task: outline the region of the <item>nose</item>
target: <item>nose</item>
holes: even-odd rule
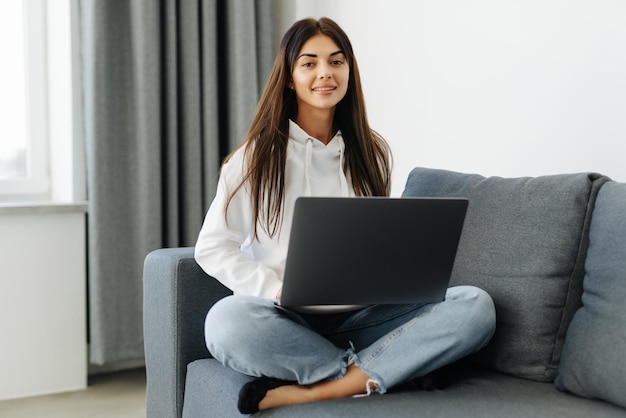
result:
[[[320,65],[319,68],[318,78],[322,80],[323,79],[331,79],[332,77],[332,73],[328,65]]]

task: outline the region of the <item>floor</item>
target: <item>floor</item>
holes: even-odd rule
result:
[[[98,375],[90,377],[87,389],[81,391],[4,401],[0,401],[0,417],[5,418],[101,418],[146,418],[145,395],[145,369],[135,369],[120,372]]]

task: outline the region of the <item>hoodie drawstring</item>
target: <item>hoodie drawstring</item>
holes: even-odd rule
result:
[[[306,184],[305,185],[305,196],[311,196],[311,183],[309,173],[309,168],[311,164],[312,155],[313,141],[312,137],[306,140],[305,151],[305,165],[304,169],[305,179]]]
[[[339,148],[340,159],[339,164],[339,174],[338,172],[341,188],[342,196],[349,196],[349,190],[344,169],[344,156],[345,144],[341,140]]]

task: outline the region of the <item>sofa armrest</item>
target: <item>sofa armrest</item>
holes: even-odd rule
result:
[[[155,250],[147,255],[144,264],[143,289],[143,311],[144,339],[147,385],[147,417],[181,417],[183,398],[187,364],[197,359],[211,357],[204,343],[204,319],[209,309],[215,302],[231,293],[227,288],[204,272],[195,261],[192,247]]]

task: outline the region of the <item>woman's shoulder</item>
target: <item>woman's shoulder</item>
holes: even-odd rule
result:
[[[239,166],[243,165],[245,158],[245,152],[247,145],[242,145],[237,148],[228,155],[224,161],[223,167],[228,167]]]
[[[222,165],[220,175],[221,178],[228,183],[240,183],[244,176],[245,171],[245,146],[241,146],[232,152],[227,158]]]

